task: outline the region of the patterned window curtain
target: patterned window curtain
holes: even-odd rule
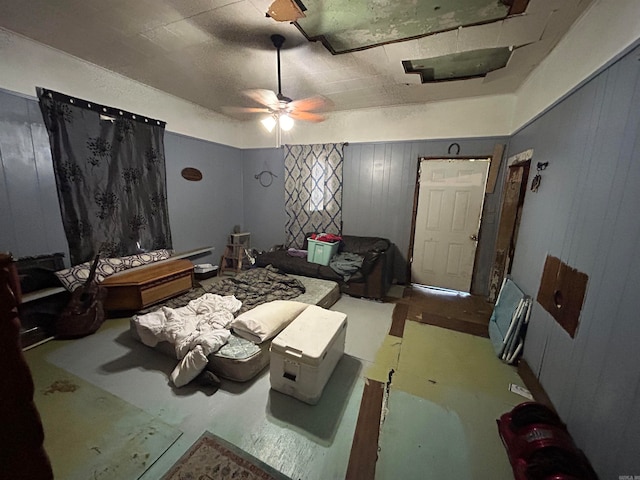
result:
[[[98,252],[104,257],[115,257],[172,247],[167,205],[164,148],[164,123],[48,90],[38,87],[39,104],[49,136],[56,181],[64,228],[69,246],[71,265],[90,261]]]
[[[302,248],[307,233],[316,232],[342,234],[342,204],[344,143],[337,144],[285,145],[285,209],[287,214],[286,233],[286,243],[288,247]]]

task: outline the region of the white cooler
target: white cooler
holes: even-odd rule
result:
[[[327,382],[344,351],[347,322],[347,317],[344,313],[327,310],[317,306],[309,306],[278,335],[273,339],[270,349],[270,382],[273,389],[296,398],[306,403],[316,405]]]

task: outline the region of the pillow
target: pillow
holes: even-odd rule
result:
[[[258,344],[275,336],[297,317],[301,313],[310,305],[301,302],[282,300],[275,300],[258,306],[241,314],[231,322],[230,326],[237,335]]]
[[[144,253],[122,257],[100,259],[96,268],[96,280],[99,284],[107,277],[123,270],[170,258],[172,252],[166,249],[162,249]],[[79,286],[84,284],[88,278],[93,261],[76,265],[70,268],[55,272],[55,274],[66,289],[72,291]]]
[[[55,272],[55,274],[66,289],[70,291],[74,290],[79,286],[84,285],[89,276],[93,262],[86,262],[66,269]],[[108,258],[106,259],[100,259],[96,268],[95,278],[98,283],[102,282],[106,277],[123,270],[127,268],[122,260],[118,258]]]
[[[162,249],[123,257],[121,257],[121,261],[125,264],[125,268],[131,268],[170,258],[172,252],[166,249],[165,249]]]

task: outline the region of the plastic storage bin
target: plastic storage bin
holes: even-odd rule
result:
[[[327,310],[316,306],[310,306],[273,339],[270,349],[270,381],[272,389],[291,396],[314,406],[319,400],[326,384],[344,351],[347,325],[347,317],[344,313]]]
[[[308,238],[308,249],[307,258],[308,262],[321,264],[326,266],[329,265],[330,259],[337,253],[340,242],[324,242]]]

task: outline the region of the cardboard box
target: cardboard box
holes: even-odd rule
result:
[[[312,405],[318,402],[325,386],[337,364],[344,352],[347,324],[347,317],[344,313],[327,310],[316,306],[310,306],[273,339],[270,349],[270,376],[271,388]]]

